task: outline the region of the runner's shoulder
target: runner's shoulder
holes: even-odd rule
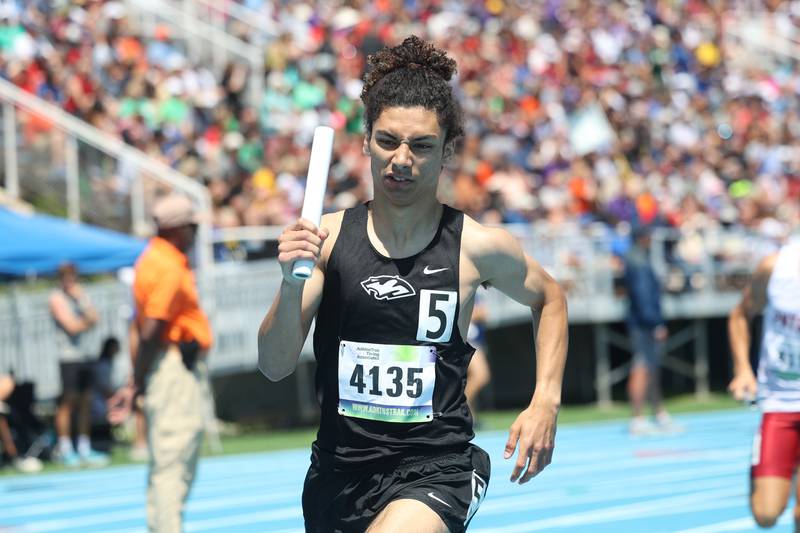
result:
[[[754,282],[761,285],[766,286],[775,268],[779,256],[779,252],[774,252],[761,259],[756,268],[753,274]]]
[[[501,227],[484,225],[465,214],[462,235],[462,249],[470,259],[477,260],[500,256],[517,255],[519,247],[518,243],[511,233]]]
[[[756,272],[771,273],[774,269],[777,262],[779,256],[779,252],[773,252],[762,259],[759,263],[756,269]]]
[[[340,227],[344,216],[345,210],[341,210],[331,213],[323,214],[321,218],[320,226],[326,228],[330,231],[332,236],[334,231],[338,233]]]

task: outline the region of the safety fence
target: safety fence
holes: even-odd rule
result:
[[[748,234],[732,232],[710,232],[700,235],[701,243],[695,247],[682,244],[687,235],[665,230],[653,234],[651,257],[667,288],[664,300],[665,314],[670,318],[705,318],[724,315],[730,310],[749,271],[764,254],[776,248],[773,241]],[[602,324],[623,320],[626,300],[620,290],[621,262],[618,254],[624,253],[624,235],[595,228],[585,231],[559,235],[521,227],[510,227],[530,254],[539,260],[552,275],[562,283],[568,294],[571,322]],[[212,279],[201,280],[203,304],[210,316],[215,337],[215,344],[208,365],[213,374],[253,370],[257,363],[257,329],[280,284],[281,272],[276,260],[218,262],[211,273]],[[48,308],[48,291],[34,289],[23,284],[11,284],[0,296],[0,372],[11,370],[21,379],[35,381],[40,399],[56,396],[60,389],[54,327]],[[127,329],[132,309],[129,285],[113,280],[87,284],[86,290],[101,315],[98,325],[90,334],[98,353],[104,337],[115,335],[123,345],[123,353],[115,365],[117,379],[124,380],[129,370],[127,351]],[[530,320],[530,311],[491,289],[485,296],[490,328]],[[306,343],[302,357],[311,357],[310,342]]]

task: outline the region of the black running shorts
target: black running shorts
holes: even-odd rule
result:
[[[490,473],[490,462],[488,454],[477,446],[469,445],[465,449],[440,455],[406,457],[390,466],[379,468],[365,468],[352,471],[338,471],[320,468],[313,460],[306,477],[302,499],[306,531],[310,533],[363,533],[375,518],[390,502],[401,499],[413,499],[424,503],[440,516],[451,533],[463,532],[483,499],[487,490]]]
[[[95,377],[93,360],[84,362],[60,362],[60,369],[62,388],[62,394],[75,394],[88,392],[94,385]]]

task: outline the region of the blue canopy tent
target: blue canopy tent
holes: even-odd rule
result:
[[[45,215],[27,215],[0,208],[0,274],[15,276],[46,275],[55,273],[61,263],[69,261],[76,265],[80,273],[87,274],[113,271],[126,266],[132,266],[146,245],[146,241],[117,232],[85,224],[75,224],[64,219]]]

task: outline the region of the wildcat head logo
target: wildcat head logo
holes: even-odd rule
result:
[[[390,300],[413,296],[416,293],[413,287],[405,280],[397,276],[382,275],[380,276],[373,276],[361,282],[362,286],[366,292],[378,300]]]

